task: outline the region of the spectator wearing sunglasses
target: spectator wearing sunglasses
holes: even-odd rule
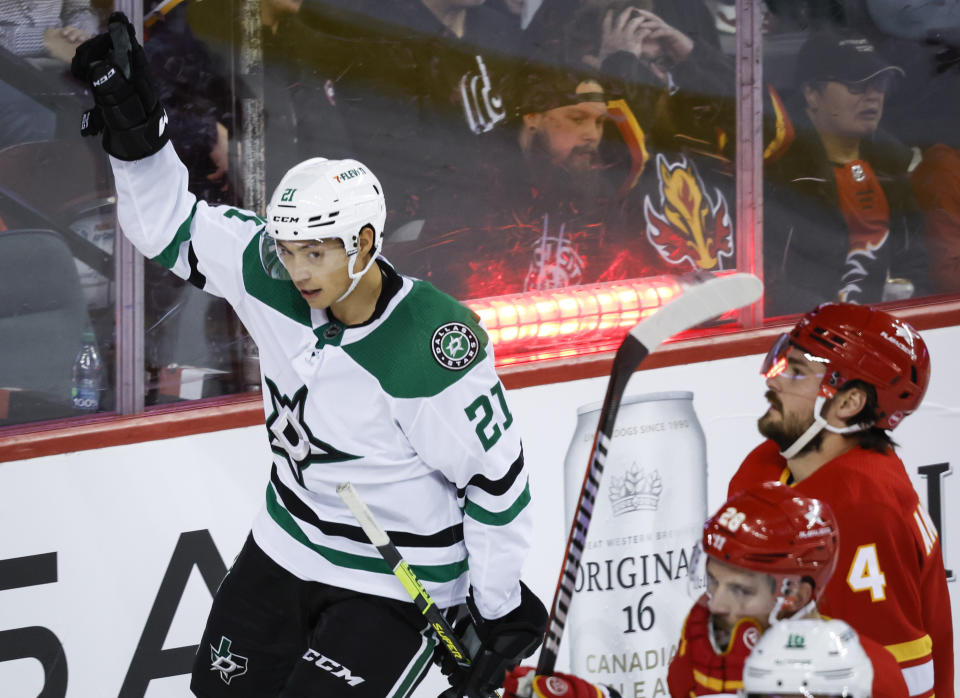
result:
[[[768,315],[792,314],[826,301],[869,303],[902,299],[926,293],[930,283],[927,260],[920,236],[920,216],[908,182],[911,151],[880,129],[884,103],[896,81],[904,77],[903,69],[884,60],[870,41],[863,36],[822,32],[811,35],[798,52],[795,77],[796,92],[784,100],[785,117],[789,120],[796,138],[779,159],[766,165],[764,196],[764,255]]]

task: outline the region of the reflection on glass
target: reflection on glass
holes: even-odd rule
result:
[[[384,253],[402,272],[423,278],[465,301],[651,278],[635,287],[656,293],[666,275],[734,269],[733,62],[735,19],[728,2],[617,0],[604,7],[567,0],[540,3],[493,0],[473,5],[402,0],[391,2],[239,2],[183,4],[149,27],[145,45],[159,93],[168,111],[173,142],[191,173],[191,189],[206,201],[244,207],[242,182],[257,170],[256,154],[240,152],[243,133],[262,128],[267,194],[290,166],[311,156],[354,157],[368,164],[383,182],[388,206]],[[197,295],[194,289],[148,271],[147,346],[150,402],[230,392],[251,387],[237,368],[250,363],[245,332],[229,322],[219,300]],[[259,28],[261,71],[241,65],[243,27],[253,21]],[[251,116],[237,105],[249,95],[262,95],[262,108]]]
[[[97,144],[82,142],[76,129],[84,102],[83,87],[70,78],[67,67],[77,45],[98,30],[100,19],[86,1],[41,3],[4,3],[0,10],[0,426],[113,410],[114,323],[113,283],[114,199],[107,160]]]
[[[764,261],[767,315],[799,313],[831,299],[874,304],[960,290],[960,190],[956,186],[959,162],[955,124],[958,112],[956,57],[960,17],[935,2],[927,5],[881,1],[866,3],[867,12],[840,16],[824,12],[813,0],[795,3],[767,2],[771,14],[765,26],[764,61],[770,140],[764,172]]]

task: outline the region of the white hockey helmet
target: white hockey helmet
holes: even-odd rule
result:
[[[782,621],[770,627],[763,635],[748,657],[744,666],[741,696],[800,695],[810,698],[814,696],[835,696],[847,698],[871,698],[873,675],[872,663],[864,651],[854,630],[846,623],[840,620],[803,619]]]
[[[276,240],[297,241],[337,238],[342,241],[349,259],[348,270],[352,283],[340,301],[350,293],[381,251],[386,213],[385,200],[380,182],[365,165],[353,159],[335,160],[312,158],[291,168],[276,187],[266,209],[267,224],[261,236],[261,259],[265,269],[273,278],[290,279],[276,253]],[[373,229],[374,247],[370,262],[360,271],[354,270],[360,231],[367,226]]]

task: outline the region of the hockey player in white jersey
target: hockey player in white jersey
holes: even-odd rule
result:
[[[126,17],[115,12],[108,31],[80,46],[72,65],[73,74],[90,85],[97,105],[84,118],[84,134],[101,133],[115,174],[120,226],[139,251],[204,289],[229,301],[259,347],[267,438],[273,455],[263,506],[240,553],[217,592],[194,665],[191,688],[198,697],[408,696],[428,669],[437,639],[336,493],[338,483],[351,481],[440,607],[452,609],[466,603],[480,644],[471,669],[450,674],[456,695],[487,696],[502,684],[505,671],[536,650],[547,617],[542,603],[519,581],[531,534],[530,494],[518,428],[494,368],[493,347],[475,314],[428,284],[401,275],[379,256],[385,220],[384,194],[371,170],[356,161],[307,160],[287,173],[270,200],[266,222],[254,213],[198,201],[187,189],[187,171],[164,134],[165,116],[149,81],[144,54]]]

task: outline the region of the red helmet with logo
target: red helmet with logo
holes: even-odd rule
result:
[[[814,582],[814,598],[818,599],[834,571],[837,560],[839,536],[837,522],[830,507],[820,500],[803,496],[779,482],[766,482],[735,494],[705,523],[702,541],[703,550],[708,555],[730,565],[779,577],[810,577]]]
[[[871,307],[844,303],[827,303],[804,315],[791,332],[779,340],[765,362],[763,373],[769,377],[776,375],[791,344],[828,364],[820,388],[820,394],[829,399],[849,380],[860,379],[872,385],[877,393],[876,426],[886,429],[894,429],[903,418],[916,410],[923,398],[929,381],[930,357],[923,339],[912,326],[888,313]]]

